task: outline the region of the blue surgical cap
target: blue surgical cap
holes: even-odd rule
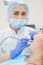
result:
[[[8,3],[8,8],[7,13],[8,11],[7,16],[8,23],[10,20],[10,15],[13,8],[19,5],[22,5],[26,8],[27,12],[27,18],[28,20],[29,12],[29,5],[23,0],[15,0]]]

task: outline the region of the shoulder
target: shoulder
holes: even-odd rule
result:
[[[4,35],[5,33],[9,31],[9,27],[6,28],[0,31],[0,35]]]
[[[9,35],[9,29],[10,31],[9,27],[6,28],[0,31],[0,43],[2,39],[3,40],[5,37],[5,36]]]

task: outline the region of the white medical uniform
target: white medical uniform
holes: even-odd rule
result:
[[[15,32],[9,27],[5,29],[0,32],[0,54],[5,52],[8,51],[9,51],[15,48],[18,40],[19,39],[26,38],[24,37],[30,38],[29,32],[35,30],[29,27],[23,26],[25,27],[23,27],[19,30],[17,34],[15,33],[17,32]],[[30,52],[29,47],[28,47],[24,49],[22,53],[24,53],[27,54],[25,53],[30,54]]]

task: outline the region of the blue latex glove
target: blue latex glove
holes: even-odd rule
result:
[[[28,43],[28,39],[26,38],[22,38],[24,39],[21,39],[18,41],[15,49],[11,51],[10,55],[11,57],[11,59],[15,59],[17,57],[22,53],[23,49],[31,45],[29,44]]]
[[[37,33],[34,31],[32,31],[28,34],[30,34],[30,40],[34,40],[34,35]]]

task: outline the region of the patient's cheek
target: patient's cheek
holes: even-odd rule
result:
[[[42,43],[43,43],[43,34],[41,33],[34,35],[34,40],[39,42]]]
[[[31,52],[34,53],[37,49],[38,51],[42,49],[42,44],[39,42],[35,40],[34,41],[30,43],[30,47],[29,47]]]

